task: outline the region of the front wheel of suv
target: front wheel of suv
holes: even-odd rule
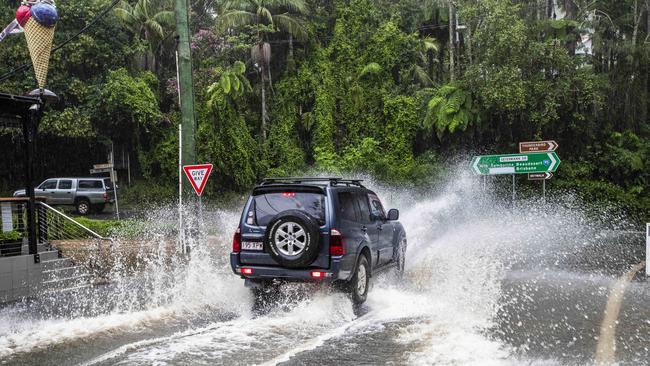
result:
[[[359,305],[366,301],[367,296],[370,284],[370,267],[367,259],[365,255],[360,255],[352,280],[348,284],[348,289],[352,298],[354,304]]]
[[[406,254],[407,242],[406,238],[401,238],[398,245],[395,249],[395,253],[396,269],[398,277],[402,277],[404,273],[405,267],[405,258]]]

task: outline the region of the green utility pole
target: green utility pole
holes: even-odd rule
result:
[[[196,147],[195,142],[196,124],[194,104],[194,92],[192,76],[192,65],[188,19],[188,0],[175,0],[175,10],[178,41],[178,71],[180,94],[180,104],[182,120],[182,154],[181,165],[190,165],[196,163]],[[183,190],[186,197],[191,196],[192,188],[188,180],[183,180]]]

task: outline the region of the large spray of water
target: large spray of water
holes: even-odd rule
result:
[[[365,307],[356,314],[345,295],[318,288],[308,297],[295,296],[306,286],[289,286],[277,307],[261,317],[251,312],[252,298],[239,278],[232,275],[228,263],[231,237],[241,210],[205,210],[203,231],[208,235],[192,243],[192,254],[188,259],[178,255],[175,236],[169,234],[175,223],[174,208],[153,210],[146,218],[151,230],[146,240],[119,239],[110,251],[110,284],[44,299],[7,306],[0,311],[0,358],[17,363],[60,359],[85,364],[138,364],[150,362],[224,364],[276,363],[298,359],[308,352],[332,346],[349,347],[343,340],[385,333],[395,351],[374,361],[416,364],[516,364],[523,359],[555,363],[556,356],[544,355],[544,350],[556,350],[516,336],[523,321],[516,309],[526,309],[536,302],[529,299],[548,276],[582,272],[595,266],[587,258],[604,243],[597,234],[602,228],[573,205],[540,205],[538,200],[511,204],[486,190],[477,179],[460,173],[449,182],[425,192],[381,188],[369,181],[390,208],[399,208],[408,235],[407,272],[402,281],[390,274],[377,276]],[[595,297],[604,296],[611,277],[605,276],[595,280]],[[584,355],[576,362],[587,362]]]

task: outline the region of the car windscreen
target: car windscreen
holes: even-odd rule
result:
[[[298,192],[276,192],[257,195],[253,197],[254,201],[255,216],[257,225],[262,226],[267,226],[271,219],[276,215],[281,212],[289,210],[299,210],[304,212],[316,219],[322,225],[325,221],[325,197],[323,194]]]

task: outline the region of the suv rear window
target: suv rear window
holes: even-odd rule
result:
[[[78,190],[93,190],[102,189],[104,188],[103,183],[101,180],[80,180],[78,183]]]
[[[256,216],[257,225],[262,226],[266,226],[275,215],[283,211],[290,210],[301,210],[318,220],[321,225],[325,223],[325,211],[324,206],[325,202],[325,198],[324,194],[295,192],[273,192],[254,196],[255,218]]]

